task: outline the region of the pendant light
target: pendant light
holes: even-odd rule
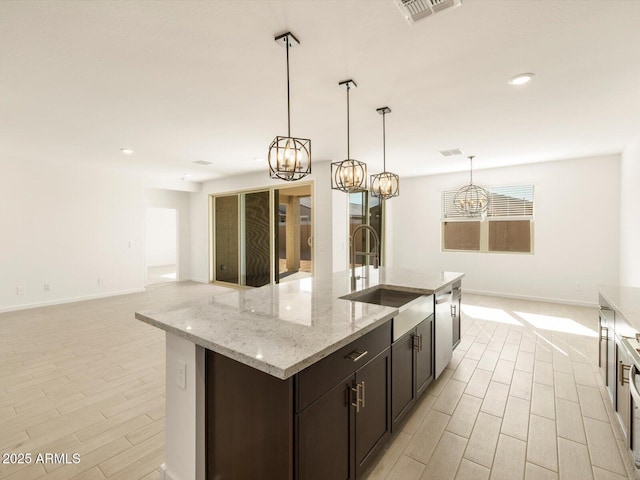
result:
[[[473,184],[472,169],[472,163],[475,156],[469,156],[468,158],[470,162],[470,183],[458,190],[454,197],[454,204],[458,211],[468,217],[476,217],[485,215],[489,204],[489,192],[485,189],[479,186]]]
[[[382,107],[375,110],[382,115],[383,121],[383,172],[371,176],[371,187],[370,191],[373,196],[384,200],[395,197],[399,195],[399,175],[386,171],[386,123],[385,118],[387,113],[391,113],[391,109],[388,107]]]
[[[286,52],[287,76],[287,85],[288,129],[287,136],[276,136],[269,148],[268,159],[270,175],[273,178],[278,178],[287,181],[294,181],[299,180],[311,173],[311,139],[291,137],[289,65],[289,49],[295,45],[301,44],[290,31],[275,37],[275,41],[285,45]]]
[[[339,86],[345,85],[347,94],[347,159],[337,162],[331,163],[332,189],[340,190],[347,193],[358,192],[366,190],[367,172],[367,168],[365,163],[350,158],[350,126],[349,93],[351,86],[357,87],[356,81],[351,79],[339,82]]]

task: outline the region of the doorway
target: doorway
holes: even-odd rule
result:
[[[145,230],[146,285],[152,285],[177,281],[177,210],[169,208],[146,207]]]
[[[276,240],[277,244],[277,254],[278,278],[279,282],[304,278],[312,276],[313,271],[312,267],[313,233],[311,184],[287,188],[281,188],[277,190],[278,215]]]

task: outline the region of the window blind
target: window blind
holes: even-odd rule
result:
[[[505,186],[488,188],[489,194],[489,205],[487,211],[487,218],[507,217],[532,218],[534,213],[534,185],[518,185],[516,186]],[[443,191],[441,206],[443,219],[460,218],[468,218],[462,213],[455,207],[454,198],[457,191]]]

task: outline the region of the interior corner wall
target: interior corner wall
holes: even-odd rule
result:
[[[640,197],[637,192],[640,186],[640,136],[623,151],[621,162],[620,189],[620,275],[619,284],[628,286],[640,287]]]
[[[209,282],[209,195],[253,189],[294,186],[294,184],[270,179],[265,167],[265,172],[260,172],[217,179],[204,183],[201,191],[190,194],[191,212],[191,276],[194,281]],[[314,187],[313,192],[315,209],[314,214],[314,274],[319,275],[331,274],[333,270],[334,224],[343,221],[345,225],[345,230],[336,230],[337,235],[346,235],[346,207],[341,218],[334,218],[338,210],[333,207],[336,200],[330,184],[330,162],[314,162],[312,173],[302,181],[314,181]]]
[[[177,213],[177,266],[178,270],[177,275],[177,280],[182,281],[191,279],[191,225],[190,196],[189,192],[169,190],[153,188],[144,188],[144,195],[145,205],[149,207],[169,208],[176,209]]]
[[[403,179],[401,195],[393,200],[392,212],[388,216],[388,233],[393,235],[391,258],[393,266],[466,272],[462,287],[469,291],[515,297],[590,305],[598,304],[597,285],[617,282],[619,275],[618,261],[619,257],[620,154],[474,171],[474,183],[485,186],[535,184],[534,254],[447,252],[441,251],[441,192],[455,190],[468,183],[468,173],[428,176]]]
[[[143,189],[139,176],[90,167],[62,165],[51,162],[32,162],[3,159],[0,186],[4,201],[0,203],[0,223],[2,230],[0,237],[0,311],[5,311],[143,290],[144,281],[143,260],[144,216]],[[17,294],[19,288],[23,293]]]

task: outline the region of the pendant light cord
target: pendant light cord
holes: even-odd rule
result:
[[[471,157],[468,157],[470,161],[470,185],[473,185],[473,178],[472,167],[472,163],[474,156],[469,156]]]
[[[290,92],[289,69],[289,36],[285,37],[286,43],[286,54],[287,76],[287,95],[288,115],[288,137],[291,137],[290,128]]]
[[[350,99],[349,97],[350,87],[349,83],[347,83],[347,137],[347,159],[350,159]]]
[[[386,112],[383,112],[383,171],[386,172]]]

